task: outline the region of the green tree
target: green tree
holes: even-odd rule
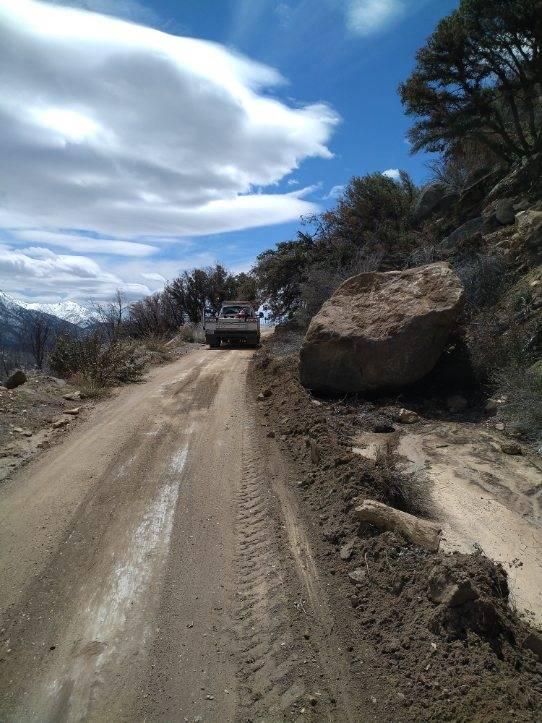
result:
[[[317,228],[315,236],[315,262],[328,268],[336,269],[350,266],[357,263],[361,257],[377,254],[383,256],[398,256],[411,245],[412,213],[413,204],[417,191],[408,174],[401,171],[399,181],[379,173],[369,174],[362,177],[353,177],[335,207],[324,213],[317,221]]]
[[[473,139],[484,144],[503,160],[512,161],[517,157],[529,156],[542,150],[542,56],[541,52],[542,30],[542,0],[461,0],[459,8],[441,21],[424,47],[419,50],[415,69],[407,81],[400,86],[400,96],[408,114],[420,117],[408,133],[415,151],[422,149],[444,153],[459,139]]]
[[[300,286],[310,261],[314,242],[310,235],[299,232],[297,239],[278,243],[275,249],[266,250],[257,257],[257,262],[253,272],[256,278],[262,299],[269,301],[274,314],[281,315],[294,311],[298,307],[300,296]]]

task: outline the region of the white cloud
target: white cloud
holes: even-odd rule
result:
[[[94,254],[144,257],[156,253],[158,249],[154,246],[138,242],[103,238],[97,239],[86,236],[47,231],[35,229],[16,230],[13,234],[16,239],[41,243],[66,248],[72,251]]]
[[[253,188],[275,184],[308,157],[331,157],[327,144],[339,117],[324,103],[293,108],[269,96],[268,90],[283,80],[275,70],[249,60],[216,43],[172,35],[115,18],[33,0],[0,0],[0,63],[3,87],[0,96],[0,153],[4,182],[0,188],[0,226],[13,229],[43,229],[42,233],[55,233],[59,229],[83,229],[108,238],[95,242],[95,248],[107,242],[115,245],[110,253],[127,254],[130,238],[151,237],[193,236],[285,222],[316,210],[303,191],[288,194],[254,193]],[[57,234],[56,245],[92,253],[83,237]],[[132,255],[152,253],[141,243]],[[89,7],[100,8],[99,0],[93,0]]]
[[[362,36],[368,36],[381,30],[385,27],[399,18],[405,10],[405,6],[403,0],[348,0],[346,10],[346,17],[347,27],[353,32]]]
[[[147,6],[135,0],[52,0],[56,5],[76,7],[94,12],[126,18],[132,21],[155,25],[159,22],[158,16]]]
[[[384,171],[383,170],[382,175],[386,176],[396,181],[400,181],[400,170],[398,169],[388,169]]]
[[[323,200],[338,199],[343,193],[346,185],[334,185],[330,190],[323,198],[325,199]]]
[[[151,281],[157,281],[161,283],[165,283],[167,281],[166,280],[161,274],[152,272],[140,272],[142,277]]]
[[[68,292],[72,298],[85,300],[91,297],[106,298],[112,295],[117,288],[121,288],[130,299],[150,292],[149,288],[144,284],[126,283],[116,275],[103,269],[94,261],[84,256],[58,255],[48,249],[32,247],[21,249],[12,249],[4,245],[0,249],[0,274],[2,290],[17,293],[28,298],[28,294],[20,293],[21,289],[31,290],[32,294],[39,290],[43,297],[47,296],[56,298]]]

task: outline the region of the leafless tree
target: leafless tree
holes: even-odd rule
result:
[[[37,368],[41,370],[43,366],[51,338],[52,334],[52,330],[50,322],[46,316],[41,314],[36,314],[29,318],[24,325],[24,330],[26,345],[35,362]]]
[[[92,302],[93,307],[99,322],[102,328],[102,330],[110,341],[114,341],[120,338],[124,335],[124,325],[128,309],[125,297],[121,290],[117,289],[114,297],[111,301],[102,303]]]

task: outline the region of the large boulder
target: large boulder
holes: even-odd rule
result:
[[[300,355],[300,375],[302,384],[308,388],[335,393],[361,392],[400,387],[416,382],[432,370],[443,350],[454,325],[463,300],[463,288],[461,282],[447,263],[441,262],[402,271],[362,273],[345,281],[312,320],[304,340]]]

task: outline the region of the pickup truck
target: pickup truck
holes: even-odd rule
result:
[[[227,301],[222,304],[219,314],[208,314],[204,312],[203,324],[206,342],[210,348],[219,348],[222,342],[241,342],[251,346],[259,347],[260,339],[260,319],[251,302],[241,301]]]

